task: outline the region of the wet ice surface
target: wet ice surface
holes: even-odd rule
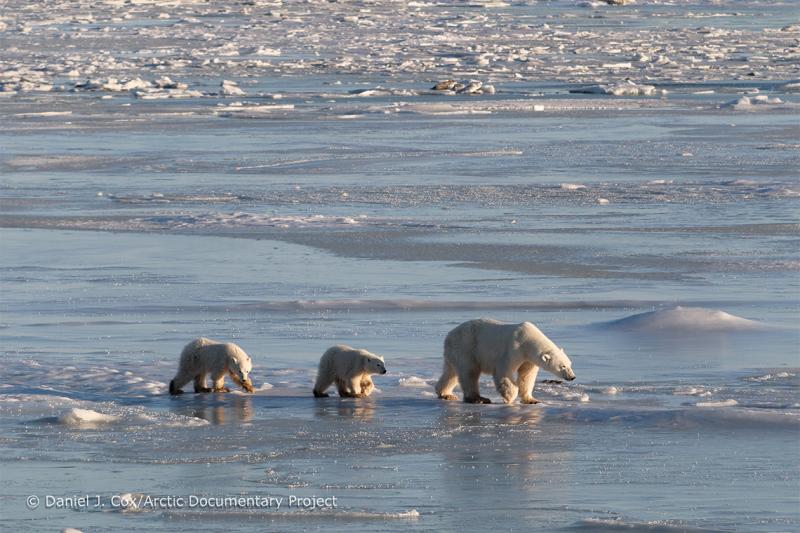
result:
[[[775,290],[771,305],[709,281],[692,280],[691,307],[671,310],[660,292],[626,279],[511,275],[426,261],[365,260],[338,256],[292,243],[210,236],[9,229],[4,231],[4,384],[0,393],[5,455],[3,474],[18,482],[4,490],[6,524],[33,530],[66,525],[112,529],[168,526],[188,530],[202,523],[212,529],[323,528],[331,521],[359,530],[446,529],[466,518],[483,528],[509,513],[541,530],[617,528],[775,531],[798,523],[792,495],[798,481],[790,466],[800,428],[796,331],[787,327],[797,305]],[[435,400],[432,386],[438,376],[442,336],[457,322],[479,314],[510,320],[532,318],[570,353],[580,379],[570,384],[537,383],[538,406],[503,406],[487,378],[481,388],[496,404],[473,406]],[[255,394],[168,396],[165,391],[184,341],[198,334],[235,340],[253,356]],[[313,399],[310,392],[320,353],[336,341],[367,347],[386,357],[389,375],[374,378],[378,391],[368,400]],[[337,496],[337,510],[165,508],[119,509],[111,498],[129,492],[149,496]],[[102,495],[102,510],[30,512],[21,507],[27,494],[88,492]],[[782,274],[760,274],[762,300],[773,293],[764,288]],[[209,250],[237,261],[208,265]],[[44,266],[47,253],[66,258],[60,265]],[[592,283],[595,292],[571,294],[580,283]],[[754,329],[744,317],[772,327]],[[715,313],[720,306],[735,315]]]
[[[489,528],[594,531],[788,531],[798,529],[798,270],[798,27],[789,2],[653,2],[616,6],[597,2],[413,3],[145,2],[17,3],[0,17],[4,45],[0,89],[0,271],[3,341],[0,392],[3,529],[47,532],[70,525],[87,531],[320,529],[334,526],[357,530]],[[578,379],[570,383],[536,383],[537,406],[503,406],[487,377],[481,388],[496,404],[476,407],[434,399],[444,334],[460,322],[480,316],[536,323],[571,356]],[[256,394],[167,396],[181,347],[198,335],[237,342],[253,357]],[[368,400],[313,399],[310,392],[319,355],[340,341],[385,355],[389,374],[375,378],[377,390]],[[137,496],[337,496],[337,509],[119,508],[111,499],[126,493]],[[25,497],[101,495],[102,509],[26,510]]]

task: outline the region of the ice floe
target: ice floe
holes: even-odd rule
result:
[[[460,82],[450,79],[437,82],[432,88],[432,90],[446,94],[465,94],[470,95],[495,94],[496,92],[494,85],[483,82],[479,80],[471,80]]]
[[[42,0],[37,10],[20,10],[3,17],[6,72],[17,72],[0,76],[1,94],[56,90],[62,82],[69,89],[70,79],[84,77],[106,80],[152,79],[163,75],[185,80],[193,87],[204,80],[293,75],[345,75],[353,73],[383,80],[415,74],[417,79],[464,80],[438,89],[469,94],[491,93],[486,80],[506,84],[535,78],[590,85],[614,72],[641,72],[639,89],[612,83],[603,94],[648,96],[651,87],[665,81],[737,80],[758,77],[797,80],[796,23],[779,28],[727,24],[725,18],[739,16],[735,3],[721,2],[714,14],[692,9],[673,22],[658,11],[615,9],[630,0],[604,0],[577,2],[573,5],[545,5],[522,18],[503,1],[459,3],[444,10],[439,2],[392,2],[322,3],[309,10],[306,4],[250,2],[235,10],[218,1],[199,2],[107,1],[93,5],[91,17],[68,1]],[[622,14],[635,20],[635,24],[596,25],[593,20],[597,16],[617,17]],[[698,26],[684,21],[700,18],[716,19],[714,26]],[[598,14],[583,8],[612,7]]]
[[[698,407],[732,407],[738,405],[738,401],[734,399],[724,399],[726,400],[711,401],[697,402],[695,405]]]
[[[654,85],[638,84],[630,80],[626,80],[618,83],[607,85],[609,84],[592,85],[578,88],[570,89],[570,93],[593,94],[604,94],[616,96],[645,96],[664,95],[668,92],[664,89],[657,89]],[[609,66],[609,68],[619,68],[619,67]]]
[[[222,80],[220,87],[220,93],[225,96],[243,96],[246,94],[245,91],[240,88],[236,82],[229,80]]]
[[[773,106],[785,103],[780,98],[776,97],[770,97],[767,95],[757,95],[755,96],[743,96],[737,99],[724,104],[723,107],[731,108],[738,111],[746,111],[753,110],[756,106],[760,107],[765,106]]]

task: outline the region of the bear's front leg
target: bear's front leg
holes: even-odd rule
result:
[[[493,373],[493,379],[496,389],[503,399],[506,404],[512,403],[517,397],[519,390],[515,382],[515,372],[519,365],[513,362],[512,354],[506,353],[498,362]]]
[[[358,398],[362,398],[366,396],[362,388],[362,376],[357,376],[352,378],[350,382],[350,388],[353,393],[353,397]]]
[[[525,404],[534,404],[539,403],[539,400],[532,396],[532,392],[534,388],[535,382],[539,369],[539,367],[530,363],[524,363],[518,370],[518,381],[519,393],[521,397],[521,402]]]
[[[198,375],[194,378],[194,391],[197,393],[206,393],[211,392],[211,389],[206,386],[206,375],[207,374],[203,373]]]
[[[508,404],[512,403],[518,395],[519,389],[509,377],[496,375],[494,378],[496,388],[498,392],[503,398],[505,403]]]
[[[213,376],[213,392],[218,392],[229,393],[230,389],[224,386],[224,373],[219,376]]]
[[[361,391],[364,396],[369,396],[374,389],[374,384],[371,379],[370,375],[364,375],[361,379],[360,385],[361,387]]]

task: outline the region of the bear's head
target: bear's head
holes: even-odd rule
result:
[[[383,358],[377,355],[366,352],[366,356],[364,360],[364,369],[367,373],[372,374],[386,374],[387,372],[383,359]]]
[[[230,352],[229,374],[234,382],[248,392],[255,392],[249,375],[252,369],[252,363],[250,358],[242,349],[237,349]]]
[[[571,362],[564,350],[551,341],[543,332],[530,322],[524,322],[516,333],[516,339],[524,353],[527,360],[570,382],[576,378],[572,368]]]
[[[541,362],[540,366],[554,374],[561,377],[566,380],[570,381],[574,380],[576,376],[572,369],[571,361],[563,349],[554,345],[551,349],[540,354],[539,359]]]

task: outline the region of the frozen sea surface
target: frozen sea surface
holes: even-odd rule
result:
[[[651,2],[618,6],[597,2],[246,2],[47,2],[11,2],[0,18],[3,46],[0,76],[0,415],[0,529],[12,531],[128,531],[396,530],[528,529],[542,531],[800,531],[800,236],[797,11],[786,2]],[[481,388],[495,403],[478,407],[434,398],[444,335],[457,323],[480,316],[535,323],[570,354],[578,379],[571,383],[537,382],[538,406],[502,405],[487,376]],[[167,395],[182,346],[199,335],[237,342],[253,357],[256,394]],[[375,378],[377,390],[368,400],[313,399],[311,390],[320,354],[337,342],[384,354],[389,373]],[[281,506],[190,505],[188,497],[284,498]],[[482,94],[430,89],[445,79],[494,86]],[[306,508],[287,501],[309,497],[338,498],[336,507]],[[84,505],[47,506],[47,497],[89,499]]]
[[[15,482],[2,490],[5,527],[44,530],[66,525],[99,530],[152,528],[232,530],[325,528],[330,522],[358,530],[451,529],[467,520],[479,529],[502,523],[541,530],[791,530],[798,524],[796,454],[800,421],[795,302],[765,289],[760,301],[699,279],[655,283],[694,286],[697,294],[679,299],[690,307],[677,308],[648,280],[543,276],[502,273],[434,261],[349,258],[305,246],[267,239],[7,228],[3,233],[4,379],[1,395],[5,478]],[[497,404],[474,406],[435,400],[432,387],[440,368],[442,335],[459,321],[478,315],[536,322],[571,354],[579,379],[571,384],[538,383],[539,406],[502,405],[487,378],[481,387]],[[184,395],[174,398],[165,393],[183,343],[198,334],[236,341],[254,357],[256,394]],[[310,393],[320,353],[336,341],[366,347],[385,356],[390,374],[375,379],[378,390],[369,400],[314,399]],[[337,509],[163,507],[119,508],[119,496],[129,493],[155,498],[203,496],[337,497]],[[23,501],[28,494],[68,496],[73,494],[100,494],[102,508],[29,511]],[[596,292],[570,290],[568,284],[597,284]],[[235,261],[208,262],[210,252]],[[761,276],[762,284],[777,277],[774,271]],[[45,258],[63,257],[56,266]]]

